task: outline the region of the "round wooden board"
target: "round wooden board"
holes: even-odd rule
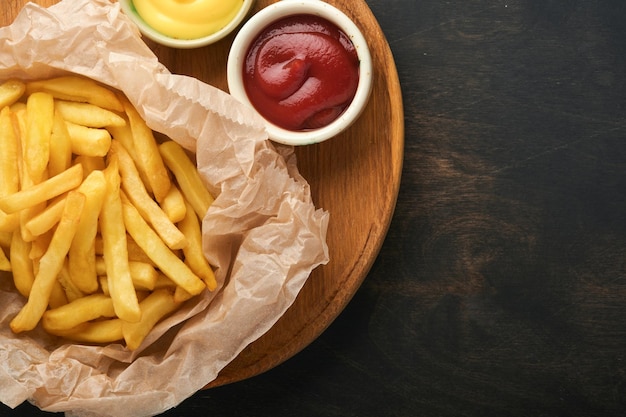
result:
[[[331,214],[327,240],[330,253],[330,263],[314,270],[295,302],[285,314],[266,334],[246,348],[207,388],[243,380],[273,368],[299,352],[319,336],[341,312],[357,290],[374,262],[387,232],[395,207],[401,176],[404,147],[404,117],[401,90],[393,57],[384,35],[364,0],[327,0],[352,18],[365,34],[370,46],[374,65],[373,92],[367,108],[357,123],[343,134],[321,144],[296,148],[299,169],[310,185],[314,203]],[[229,48],[234,34],[214,45],[192,50],[177,50],[147,42],[162,63],[174,73],[189,75],[227,91],[225,68]],[[9,25],[27,0],[16,0],[0,4],[0,25]],[[253,13],[275,1],[269,0],[257,0]],[[35,2],[47,7],[60,0],[36,0]]]

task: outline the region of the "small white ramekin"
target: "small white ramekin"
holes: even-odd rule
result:
[[[341,11],[329,4],[321,0],[282,0],[268,6],[249,18],[239,31],[234,40],[228,57],[227,68],[227,74],[228,86],[230,94],[244,104],[254,109],[254,107],[248,98],[243,83],[243,67],[249,47],[262,30],[277,20],[293,15],[309,14],[318,16],[332,22],[347,35],[354,45],[359,59],[359,81],[356,93],[351,103],[337,119],[325,127],[310,130],[296,131],[284,129],[264,119],[269,138],[276,142],[289,145],[305,145],[318,143],[336,136],[352,125],[362,113],[368,102],[372,87],[372,59],[366,39],[354,22]]]
[[[136,24],[143,35],[157,43],[173,48],[184,49],[190,49],[205,46],[216,42],[222,39],[232,32],[244,20],[254,3],[254,0],[243,0],[243,5],[235,17],[228,24],[218,31],[208,36],[192,39],[179,39],[165,35],[157,31],[146,23],[141,17],[136,10],[132,0],[119,0],[120,5],[124,13]]]

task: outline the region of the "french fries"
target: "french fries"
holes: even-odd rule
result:
[[[0,248],[0,271],[10,271],[12,270],[9,258],[6,255],[3,248],[1,246]]]
[[[123,179],[123,188],[125,193],[139,211],[144,219],[151,224],[154,229],[165,243],[172,249],[181,249],[187,245],[187,240],[183,234],[170,219],[156,201],[151,198],[142,182],[138,171],[130,155],[119,142],[112,143],[112,154],[118,158],[120,173]]]
[[[120,196],[120,179],[117,158],[111,158],[112,160],[105,172],[107,187],[106,195],[100,215],[100,228],[103,241],[103,254],[105,261],[107,275],[109,279],[109,289],[116,313],[122,320],[133,322],[139,321],[141,317],[137,296],[132,283],[129,266],[125,224],[120,221],[122,217],[122,204]]]
[[[72,156],[72,143],[66,123],[61,114],[57,111],[55,111],[52,129],[49,160],[48,173],[50,176],[54,176],[66,170],[71,166]]]
[[[26,94],[31,95],[35,92],[45,92],[58,99],[94,104],[103,108],[120,112],[123,111],[123,107],[116,94],[112,91],[90,79],[73,76],[64,76],[62,77],[28,82],[25,88]]]
[[[187,213],[187,208],[186,201],[184,197],[181,192],[174,183],[170,188],[168,193],[161,203],[161,207],[168,217],[173,223],[177,223],[184,219]]]
[[[65,123],[70,139],[72,152],[78,155],[82,155],[96,157],[104,157],[110,149],[112,137],[107,130],[80,125],[66,121]]]
[[[17,119],[12,117],[12,113],[9,107],[3,107],[0,113],[0,148],[3,152],[0,152],[0,198],[13,194],[19,190],[18,146],[18,139],[16,133],[16,127]],[[12,232],[19,224],[19,216],[15,214],[10,215],[0,210],[0,231],[7,232]]]
[[[69,303],[54,309],[47,310],[43,315],[42,322],[43,327],[48,330],[70,330],[75,327],[87,322],[104,317],[108,318],[115,317],[115,312],[112,299],[104,294],[94,294],[79,298]]]
[[[109,320],[87,322],[68,330],[61,330],[47,327],[46,331],[51,334],[67,338],[76,342],[103,344],[110,343],[123,340],[122,327],[123,321],[117,317]]]
[[[11,264],[11,269],[13,274],[14,284],[19,293],[28,298],[35,278],[33,262],[30,257],[31,244],[23,240],[21,233],[17,232],[12,233],[9,259]]]
[[[209,207],[213,202],[213,198],[209,191],[205,187],[195,166],[187,156],[184,150],[178,143],[172,141],[168,141],[163,143],[159,146],[159,150],[167,166],[173,173],[183,194],[200,219],[204,217]]]
[[[82,181],[83,172],[82,165],[78,164],[55,176],[32,186],[32,187],[24,189],[10,195],[0,198],[0,209],[6,213],[10,214],[36,206],[41,203],[43,203],[77,187]]]
[[[214,273],[203,253],[202,246],[201,226],[198,218],[188,202],[188,207],[185,218],[179,224],[180,229],[188,238],[189,243],[183,250],[185,257],[185,262],[194,273],[198,275],[205,283],[210,290],[214,290],[217,286],[217,284]]]
[[[199,294],[206,286],[198,276],[188,267],[184,263],[175,253],[170,250],[167,246],[149,226],[141,216],[136,207],[132,205],[128,199],[122,193],[122,207],[124,223],[128,232],[135,241],[166,276],[188,292],[193,295]]]
[[[83,193],[86,197],[86,201],[85,205],[76,234],[72,242],[68,256],[68,264],[70,277],[72,281],[80,291],[89,294],[96,292],[98,288],[98,284],[95,261],[95,240],[98,230],[98,217],[104,202],[107,189],[107,182],[103,171],[94,170],[86,177],[78,188],[78,191]]]
[[[10,248],[10,246],[12,238],[13,233],[9,232],[1,232],[0,230],[0,247],[6,249]]]
[[[63,117],[66,121],[75,124],[95,128],[102,128],[108,126],[123,126],[127,123],[121,116],[113,112],[92,104],[75,102],[71,101],[57,100],[55,103],[55,108]]]
[[[202,253],[200,221],[214,199],[203,185],[192,161],[182,148],[166,138],[156,137],[126,97],[91,80],[74,75],[38,81],[7,80],[0,85],[0,271],[11,271],[15,288],[27,301],[10,323],[13,333],[28,332],[40,326],[48,333],[80,343],[124,343],[129,350],[138,349],[155,325],[180,307],[185,300],[217,287],[213,270]]]
[[[121,100],[127,115],[133,137],[134,151],[138,167],[147,181],[149,188],[158,202],[162,201],[168,193],[171,183],[167,170],[159,152],[158,145],[156,141],[152,130],[146,124],[137,111],[126,98]]]
[[[35,237],[40,236],[49,231],[58,223],[62,216],[65,202],[65,195],[51,201],[44,210],[35,215],[26,222],[23,227],[27,230],[27,235]]]
[[[122,333],[128,347],[133,350],[138,348],[149,332],[163,317],[169,314],[178,308],[180,304],[175,301],[173,295],[168,290],[156,290],[141,302],[143,315],[140,321],[136,323],[130,323],[126,322],[122,323]]]
[[[13,80],[8,80],[0,84],[0,109],[13,104],[22,96],[25,90],[25,84],[19,80],[11,79]]]
[[[26,304],[10,324],[12,330],[17,333],[34,329],[43,315],[48,305],[56,282],[58,285],[57,276],[61,271],[63,264],[79,222],[86,196],[77,192],[72,192],[68,194],[62,217],[53,236],[47,251],[40,259],[38,269]]]
[[[29,176],[36,182],[41,181],[49,161],[50,143],[54,118],[54,104],[53,97],[47,93],[39,92],[29,96],[26,103],[26,130],[25,145],[23,149],[25,165]]]

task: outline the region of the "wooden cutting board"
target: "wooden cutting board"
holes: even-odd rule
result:
[[[328,211],[330,219],[327,239],[331,262],[314,270],[295,302],[286,313],[266,334],[246,348],[207,388],[242,380],[271,369],[299,352],[321,334],[342,311],[359,287],[372,265],[381,247],[392,217],[400,183],[404,147],[404,118],[401,91],[394,60],[384,35],[364,0],[327,0],[354,20],[364,33],[370,45],[374,66],[373,92],[367,108],[357,123],[346,132],[324,143],[297,148],[298,167],[310,184],[315,205]],[[227,91],[226,72],[226,60],[234,34],[216,44],[193,50],[177,50],[147,42],[162,63],[174,73],[189,75]],[[27,0],[14,0],[0,2],[0,25],[10,25]],[[274,2],[270,0],[257,0],[251,14]],[[60,0],[35,0],[39,5],[48,6],[56,3]]]

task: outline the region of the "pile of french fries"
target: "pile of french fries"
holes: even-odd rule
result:
[[[35,81],[7,80],[0,85],[0,270],[10,271],[15,288],[26,298],[26,303],[9,325],[14,333],[30,331],[40,324],[48,333],[82,343],[124,343],[129,350],[137,349],[154,326],[177,309],[188,299],[217,286],[214,274],[202,251],[201,220],[214,199],[204,185],[190,156],[175,141],[158,139],[124,95],[89,79],[77,75]]]

